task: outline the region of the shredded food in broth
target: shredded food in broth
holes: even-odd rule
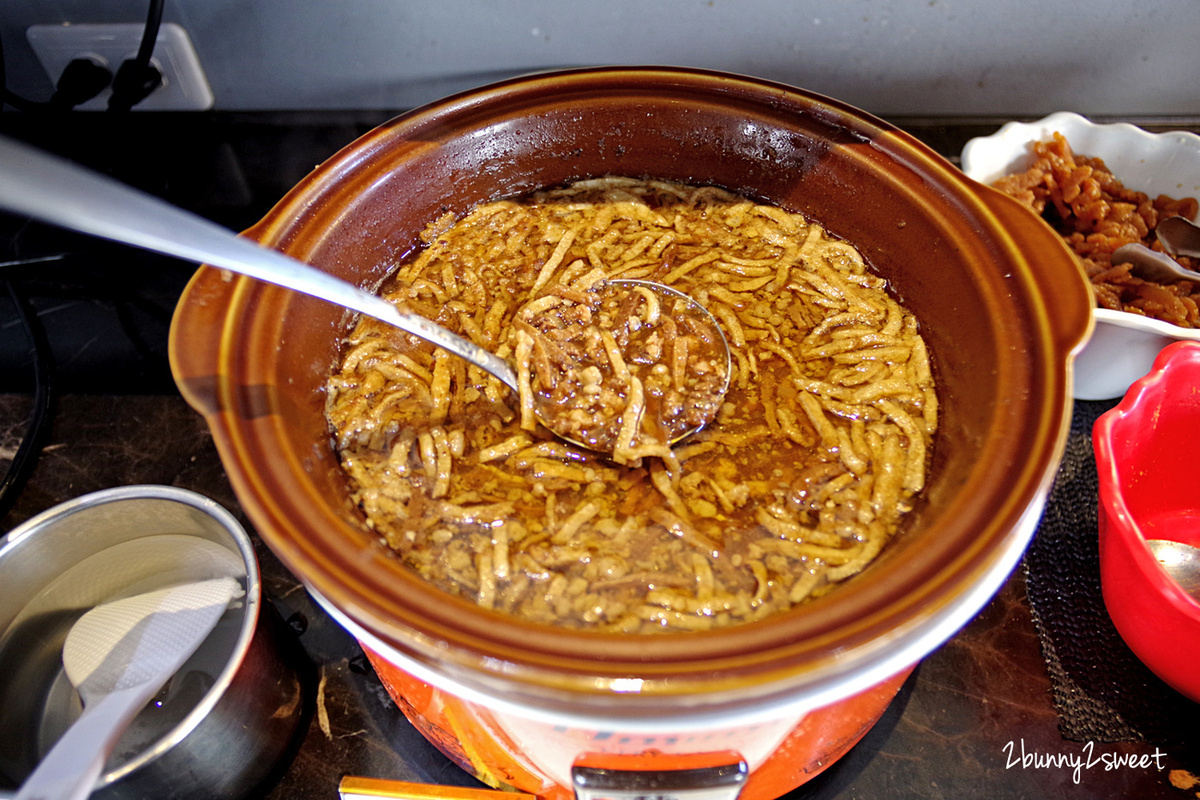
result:
[[[383,296],[509,358],[525,376],[537,374],[537,356],[518,311],[542,298],[588,291],[613,278],[643,278],[673,286],[701,302],[718,320],[734,354],[731,384],[714,421],[682,444],[641,455],[627,451],[622,463],[554,438],[499,381],[447,352],[372,319],[361,319],[348,340],[341,365],[328,380],[327,413],[344,470],[368,523],[417,574],[444,590],[490,608],[541,623],[619,632],[700,630],[757,620],[820,595],[864,569],[896,532],[924,480],[938,409],[930,361],[914,317],[895,301],[853,247],[804,217],[714,188],[610,176],[478,206],[459,220],[449,215],[428,226],[421,252],[401,265]]]

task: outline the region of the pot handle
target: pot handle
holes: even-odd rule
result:
[[[1092,312],[1095,305],[1094,295],[1079,258],[1049,225],[1019,201],[991,187],[972,181],[975,193],[996,218],[1002,229],[1009,232],[1014,240],[1014,245],[1029,264],[1031,276],[1047,302],[1047,322],[1062,353],[1076,353],[1090,336],[1094,325]],[[1062,269],[1063,262],[1069,262],[1075,269]]]
[[[572,766],[572,782],[576,800],[736,800],[748,778],[748,766],[738,753],[727,751],[690,756],[669,756],[653,752],[637,756],[627,756],[608,754],[584,754]],[[660,765],[656,761],[668,763]]]

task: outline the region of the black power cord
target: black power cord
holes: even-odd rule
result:
[[[49,430],[54,399],[52,380],[51,355],[48,340],[34,309],[11,281],[4,280],[5,286],[29,341],[33,361],[35,386],[33,404],[26,432],[6,472],[0,482],[0,520],[4,517],[14,504],[20,491],[32,473]]]
[[[147,97],[163,84],[163,77],[159,69],[153,65],[151,61],[162,19],[164,0],[151,0],[146,22],[139,48],[135,58],[127,60],[121,64],[113,81],[113,90],[108,102],[109,111],[128,111]]]
[[[5,103],[20,111],[67,111],[94,98],[112,83],[112,94],[109,99],[108,108],[113,111],[127,111],[150,95],[164,83],[162,73],[151,62],[163,14],[164,0],[151,0],[143,35],[136,56],[122,63],[115,77],[106,66],[85,58],[74,59],[65,67],[56,84],[55,92],[48,102],[32,101],[18,95],[8,89],[4,64],[3,42],[0,38],[0,111]]]

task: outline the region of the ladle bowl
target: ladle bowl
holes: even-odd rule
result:
[[[547,387],[529,387],[532,409],[539,421],[559,437],[580,447],[607,455],[620,462],[626,459],[622,449],[636,445],[673,446],[698,432],[714,419],[729,388],[734,365],[729,344],[719,322],[703,304],[676,288],[652,280],[619,278],[605,281],[596,288],[595,303],[599,306],[601,294],[607,287],[617,287],[611,298],[619,306],[632,300],[630,307],[652,318],[641,323],[642,335],[624,329],[628,342],[617,348],[624,363],[616,366],[609,357],[592,358],[583,347],[580,351],[581,364],[562,364],[556,380],[577,380],[579,374],[575,369],[584,363],[592,365],[600,378],[599,386],[608,384],[614,395],[624,398],[626,407],[610,419],[590,402],[588,393],[580,387],[565,393],[552,391]],[[703,382],[700,372],[693,373],[690,385],[684,369],[684,384],[676,387],[682,403],[690,407],[690,412],[673,417],[648,413],[643,409],[634,409],[629,398],[636,371],[647,377],[656,364],[666,367],[672,357],[668,347],[656,354],[634,340],[653,329],[659,329],[659,318],[667,313],[674,315],[676,324],[687,318],[704,333],[696,335],[715,346],[716,381]],[[590,424],[580,426],[569,421],[573,409],[577,411],[581,407],[592,412]],[[576,324],[567,327],[577,341],[584,336],[584,331],[598,332],[595,326]],[[618,431],[624,427],[627,418],[636,438],[622,447]],[[638,300],[638,292],[647,292],[651,300]],[[542,313],[554,318],[557,308]],[[552,320],[552,326],[560,331],[561,322]],[[530,320],[535,323],[541,313]]]

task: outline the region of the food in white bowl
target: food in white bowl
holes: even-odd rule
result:
[[[1077,157],[1099,158],[1125,188],[1147,194],[1152,200],[1163,194],[1176,199],[1200,197],[1200,136],[1188,132],[1152,133],[1126,123],[1096,124],[1075,113],[1059,112],[1032,123],[1008,123],[991,136],[972,139],[962,152],[962,168],[968,176],[986,185],[1028,169],[1036,157],[1031,146],[1061,134]],[[1095,311],[1095,333],[1076,358],[1074,397],[1088,401],[1121,397],[1130,384],[1149,370],[1158,352],[1173,341],[1200,340],[1200,328],[1186,327],[1126,310],[1098,307]],[[1184,216],[1196,217],[1194,211]]]

